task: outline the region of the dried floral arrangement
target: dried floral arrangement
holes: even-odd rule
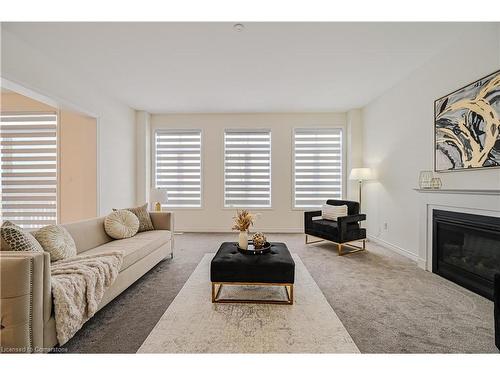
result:
[[[247,231],[249,227],[253,225],[254,219],[254,215],[247,210],[243,209],[244,210],[237,210],[237,214],[234,218],[233,216],[234,222],[232,229],[233,230],[243,231]]]

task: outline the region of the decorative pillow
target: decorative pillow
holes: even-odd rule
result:
[[[50,253],[50,258],[51,262],[57,261],[63,259],[74,257],[77,255],[77,251],[75,243],[71,235],[63,226],[57,225],[50,225],[42,228],[35,232],[34,236],[41,245],[45,251]]]
[[[128,208],[124,209],[127,210],[131,212],[136,215],[139,220],[139,227],[138,232],[149,231],[154,230],[154,227],[151,220],[148,210],[147,209],[148,205],[147,203],[143,205],[138,207],[132,208]],[[117,209],[113,209],[113,211],[117,211]]]
[[[323,219],[337,221],[338,217],[347,216],[348,212],[348,210],[347,205],[336,206],[325,204],[322,207],[322,215]]]
[[[104,222],[104,227],[107,234],[111,237],[115,239],[123,239],[128,238],[134,236],[138,232],[139,226],[139,220],[135,214],[128,210],[116,210],[111,213],[105,217]]]
[[[2,238],[9,246],[12,251],[29,251],[42,252],[44,251],[41,245],[37,241],[33,235],[15,224],[9,221],[5,221],[0,228],[0,233]]]

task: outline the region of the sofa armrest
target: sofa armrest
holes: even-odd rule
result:
[[[155,230],[168,230],[172,232],[174,231],[174,214],[171,212],[155,212],[153,211],[149,213]]]
[[[309,222],[313,220],[314,217],[317,217],[322,215],[322,211],[320,210],[316,210],[318,211],[312,211],[304,212],[304,220],[305,222]]]
[[[50,257],[49,253],[0,251],[0,335],[0,346],[2,352],[31,352],[44,347],[44,325],[50,318],[52,310],[52,304],[50,278]]]
[[[351,215],[339,217],[338,216],[337,220],[339,231],[340,240],[341,242],[345,240],[347,238],[349,238],[348,229],[348,224],[353,223],[357,223],[361,221],[366,220],[366,215],[364,214],[354,214],[356,215]]]
[[[337,219],[338,224],[339,222],[339,226],[341,226],[344,224],[351,223],[355,223],[357,222],[366,220],[366,214],[358,214],[354,215],[351,215],[339,217]]]
[[[315,217],[321,217],[322,213],[321,210],[318,210],[314,211],[304,212],[304,233],[308,233],[312,226],[314,216]]]

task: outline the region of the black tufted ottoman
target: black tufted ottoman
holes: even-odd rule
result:
[[[268,254],[254,255],[248,255],[239,252],[234,242],[223,242],[211,262],[210,274],[212,285],[212,302],[226,303],[230,302],[237,303],[254,303],[293,304],[293,289],[295,269],[295,264],[287,247],[284,243],[271,243],[271,250]],[[232,299],[224,299],[218,298],[223,285],[251,285],[274,286],[284,286],[288,298],[285,300],[254,300]]]

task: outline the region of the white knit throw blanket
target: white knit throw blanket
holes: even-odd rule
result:
[[[54,262],[51,266],[51,279],[55,316],[57,339],[60,345],[66,343],[82,326],[88,320],[95,314],[106,289],[114,282],[119,272],[123,259],[123,251],[113,251],[97,255],[79,256]]]

